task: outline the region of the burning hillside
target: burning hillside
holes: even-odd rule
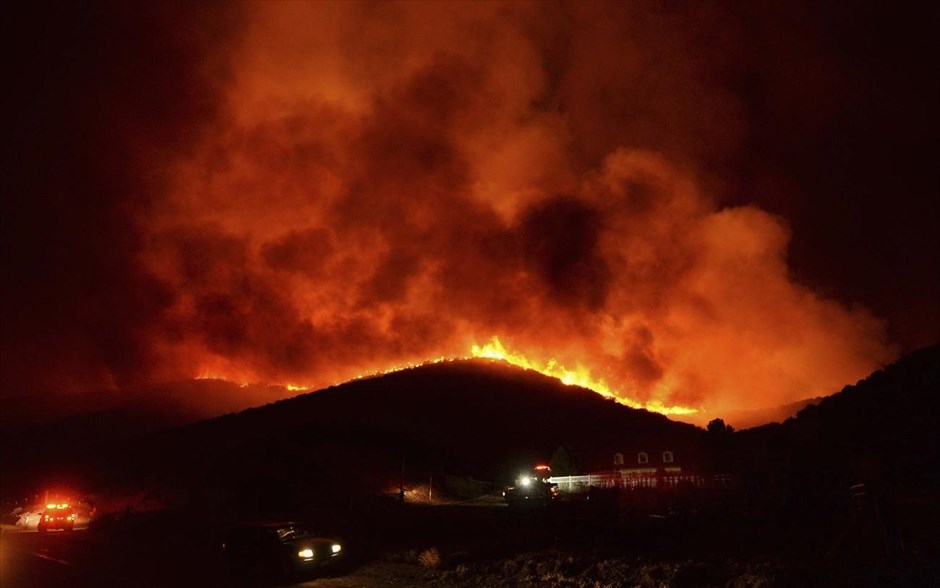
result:
[[[758,157],[772,157],[767,125],[751,118],[757,107],[774,114],[775,76],[782,71],[754,47],[753,27],[779,29],[773,14],[741,13],[721,5],[668,8],[649,4],[403,3],[238,4],[225,7],[102,9],[87,18],[106,30],[124,58],[98,71],[114,51],[102,40],[63,62],[51,48],[34,58],[74,73],[70,91],[81,117],[64,111],[58,120],[37,111],[27,122],[52,134],[29,156],[10,193],[57,194],[22,226],[44,226],[40,235],[14,227],[38,253],[16,265],[3,378],[24,388],[123,390],[191,377],[316,389],[436,358],[494,357],[578,384],[630,405],[690,419],[786,404],[844,387],[897,356],[888,325],[849,290],[840,290],[791,268],[791,238],[800,239],[785,208],[764,205],[797,188]],[[801,111],[791,140],[802,148],[826,126]],[[822,119],[839,109],[818,97],[834,89],[801,87]],[[780,42],[762,48],[771,56],[806,45]],[[75,163],[50,174],[43,156]],[[47,37],[62,36],[71,26],[53,21]],[[829,80],[828,68],[795,67]]]
[[[162,365],[181,375],[210,374],[235,381],[271,382],[317,388],[369,373],[440,357],[466,357],[498,338],[518,364],[571,378],[632,404],[666,412],[715,411],[782,405],[853,382],[891,358],[882,322],[862,308],[831,301],[792,279],[786,261],[789,232],[786,222],[754,206],[724,207],[690,162],[647,143],[628,124],[621,141],[599,144],[584,132],[588,113],[577,108],[606,73],[579,61],[553,81],[539,63],[539,44],[522,26],[535,7],[472,7],[458,12],[420,5],[254,7],[248,32],[228,54],[234,77],[224,97],[225,112],[187,153],[167,167],[169,188],[136,216],[139,231],[147,236],[140,260],[172,294],[154,336]],[[593,53],[588,32],[572,30],[571,52]],[[731,125],[739,105],[716,96],[715,111]],[[591,30],[628,50],[644,52],[637,39],[620,40],[614,31]],[[666,77],[669,73],[644,60],[620,73],[625,83],[649,67]],[[597,152],[589,161],[573,155],[589,145]],[[659,101],[664,119],[678,114]]]

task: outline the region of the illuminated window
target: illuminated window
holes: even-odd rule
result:
[[[624,461],[624,455],[621,453],[615,453],[614,458],[614,465],[623,465]]]
[[[671,463],[674,461],[674,457],[673,452],[669,451],[664,451],[663,454],[663,462],[666,463]]]
[[[641,464],[646,464],[649,462],[649,458],[647,453],[645,452],[640,452],[638,455],[638,463]]]

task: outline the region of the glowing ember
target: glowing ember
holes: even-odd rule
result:
[[[392,373],[398,372],[419,367],[426,365],[441,363],[456,360],[454,358],[437,357],[439,358],[418,362],[411,362],[384,369],[356,375],[355,380],[370,378]]]
[[[371,378],[428,365],[478,358],[505,362],[516,367],[537,372],[559,380],[566,385],[586,388],[631,408],[642,409],[670,416],[683,416],[699,414],[702,409],[677,405],[666,405],[657,400],[642,402],[625,396],[623,392],[614,391],[603,379],[592,377],[590,370],[579,363],[573,371],[553,358],[544,363],[531,359],[520,352],[507,349],[498,336],[493,336],[488,344],[482,345],[472,344],[468,356],[447,358],[443,356],[421,362],[410,362],[379,370],[358,374],[351,380],[357,380]],[[293,392],[305,392],[316,388],[316,385],[289,383],[282,386],[287,390]],[[219,373],[202,372],[196,379],[228,379]],[[242,382],[243,387],[248,385]]]
[[[554,359],[550,359],[544,364],[532,361],[520,353],[507,350],[498,337],[494,336],[490,342],[483,346],[473,345],[471,349],[472,357],[500,360],[522,368],[532,370],[557,379],[567,385],[578,386],[592,390],[603,396],[613,399],[629,407],[644,409],[666,415],[688,415],[698,413],[699,409],[679,406],[666,406],[657,400],[644,403],[635,401],[616,393],[601,379],[592,378],[589,370],[582,365],[578,365],[575,370],[571,370],[560,364]]]
[[[248,388],[250,385],[250,380],[254,379],[243,375],[242,376],[230,375],[223,371],[207,370],[201,370],[197,376],[193,379],[200,380],[217,380],[230,382],[238,384],[242,388]],[[289,389],[294,389],[289,386],[286,387]]]

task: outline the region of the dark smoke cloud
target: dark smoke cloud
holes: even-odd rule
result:
[[[142,246],[134,221],[135,210],[163,192],[162,164],[193,144],[220,102],[224,70],[214,66],[210,49],[225,38],[231,19],[221,11],[209,15],[198,9],[181,11],[168,6],[133,7],[104,3],[91,6],[19,6],[6,15],[7,64],[12,72],[4,97],[8,124],[4,134],[3,179],[4,218],[2,236],[4,259],[3,395],[14,395],[52,388],[69,391],[126,383],[161,373],[151,362],[150,331],[163,309],[171,306],[174,295],[141,266],[137,255]]]
[[[876,10],[862,14],[862,25],[835,10],[808,4],[785,11],[765,5],[603,3],[383,3],[247,4],[228,7],[168,5],[137,11],[114,6],[38,19],[32,57],[17,72],[35,91],[16,96],[21,112],[4,159],[19,168],[3,191],[21,221],[2,237],[12,279],[5,289],[4,394],[18,386],[101,386],[197,375],[320,386],[378,369],[440,356],[458,356],[495,335],[533,359],[583,366],[632,398],[718,410],[775,405],[840,388],[894,356],[882,321],[850,299],[872,304],[881,312],[909,303],[924,312],[921,328],[888,312],[911,346],[940,330],[928,297],[940,289],[922,274],[936,237],[889,237],[883,247],[915,246],[901,280],[909,291],[891,299],[880,287],[886,249],[850,249],[864,218],[886,218],[886,232],[909,220],[921,236],[936,193],[935,165],[887,158],[880,137],[935,155],[936,144],[880,121],[870,141],[861,113],[884,113],[883,95],[859,76],[873,72],[900,89],[899,104],[917,104],[926,93],[915,83],[928,61],[911,45],[892,45],[882,61],[854,62],[850,46],[882,21]],[[848,205],[842,194],[865,184],[885,188],[899,169],[917,172],[901,186],[907,212],[884,207],[870,189]],[[902,76],[889,66],[902,56],[909,59]],[[925,128],[936,130],[935,106]],[[845,95],[844,80],[860,95]]]
[[[322,275],[324,267],[336,252],[332,237],[329,231],[323,228],[315,228],[297,232],[291,232],[279,239],[265,244],[262,248],[261,254],[265,262],[273,269],[304,274],[314,279]]]
[[[526,212],[520,222],[521,239],[524,247],[526,265],[534,269],[546,284],[550,295],[562,304],[576,306],[580,303],[593,311],[604,306],[610,279],[608,266],[597,250],[599,236],[603,220],[598,211],[593,210],[580,200],[572,197],[558,197],[541,202]]]

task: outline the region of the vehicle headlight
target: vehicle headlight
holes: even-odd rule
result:
[[[523,478],[520,480],[520,484],[523,486],[529,486],[531,483],[531,479],[529,478]]]
[[[307,548],[298,552],[298,556],[305,559],[311,559],[314,557],[314,553],[312,549],[308,548]]]
[[[332,553],[334,554],[338,553],[342,550],[342,546],[339,544],[332,544],[331,549]]]

